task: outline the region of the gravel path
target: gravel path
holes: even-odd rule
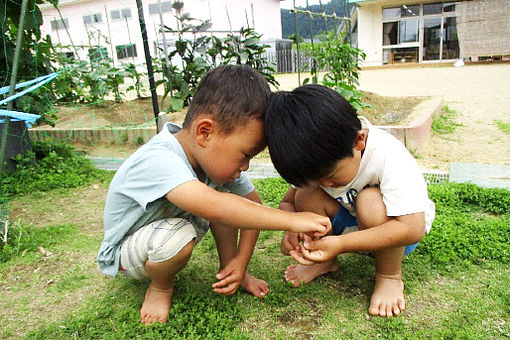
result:
[[[418,159],[418,162],[423,169],[435,169],[448,171],[450,162],[494,164],[510,164],[510,136],[499,129],[494,122],[498,120],[510,124],[510,63],[494,63],[492,64],[468,65],[461,67],[453,67],[449,65],[405,67],[389,67],[365,69],[360,72],[360,89],[386,96],[442,96],[446,105],[457,113],[456,121],[462,124],[454,133],[445,137],[433,136]],[[289,90],[296,86],[297,79],[290,76],[280,81],[282,89]]]

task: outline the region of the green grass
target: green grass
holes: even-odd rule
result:
[[[430,197],[436,202],[437,216],[431,232],[414,252],[403,261],[403,274],[406,287],[407,309],[401,316],[390,318],[368,317],[367,308],[373,287],[374,263],[372,258],[355,254],[341,255],[338,260],[340,270],[322,277],[297,289],[291,288],[283,279],[283,271],[292,261],[278,251],[282,232],[262,231],[248,271],[270,283],[270,293],[262,300],[241,291],[227,297],[213,293],[211,288],[218,265],[214,242],[209,232],[198,245],[188,265],[177,277],[171,315],[168,324],[144,326],[139,323],[139,311],[147,285],[147,281],[134,281],[119,277],[109,280],[98,272],[94,260],[102,235],[101,230],[88,230],[88,223],[67,216],[68,223],[41,225],[26,222],[22,219],[13,222],[13,235],[22,235],[9,245],[17,250],[5,253],[0,264],[0,338],[47,339],[310,339],[499,339],[510,337],[510,196],[510,191],[502,189],[485,189],[469,184],[448,184],[429,186]],[[21,206],[29,212],[43,216],[45,204],[47,214],[57,214],[57,196],[65,196],[72,209],[88,209],[100,219],[102,205],[96,201],[74,202],[73,198],[84,194],[82,187],[47,191],[45,195],[35,193],[12,196],[11,208]],[[288,186],[282,179],[265,179],[254,182],[265,203],[276,208]],[[37,248],[42,247],[54,254],[45,256]],[[104,191],[108,183],[100,183]]]
[[[451,109],[445,104],[439,116],[434,117],[433,121],[431,125],[431,130],[435,133],[443,137],[443,138],[447,138],[447,135],[453,134],[457,126],[461,126],[463,125],[455,121],[457,115],[456,111]]]
[[[494,122],[498,128],[502,131],[507,134],[510,134],[510,123],[501,121],[502,120],[494,120]]]

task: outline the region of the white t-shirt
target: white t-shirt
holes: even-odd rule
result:
[[[353,180],[345,186],[336,188],[322,187],[330,196],[336,199],[355,217],[354,197],[367,186],[379,187],[383,197],[383,201],[386,207],[387,216],[400,216],[424,211],[426,233],[430,231],[435,215],[435,205],[428,197],[427,187],[421,171],[413,157],[401,142],[393,136],[382,130],[370,127],[365,149],[361,159],[360,166],[357,174]]]

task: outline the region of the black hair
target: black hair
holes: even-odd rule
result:
[[[297,186],[306,185],[311,181],[326,177],[333,171],[336,164],[339,160],[353,156],[353,149],[357,134],[361,127],[361,123],[355,111],[348,101],[336,91],[321,85],[312,84],[299,87],[290,92],[285,91],[277,92],[272,95],[265,114],[265,132],[271,159],[277,171],[288,182]]]
[[[208,71],[201,81],[193,97],[183,124],[184,128],[188,127],[197,116],[204,113],[212,115],[219,124],[220,131],[225,134],[231,133],[237,127],[242,127],[252,119],[256,119],[262,122],[264,121],[264,111],[269,99],[271,92],[267,81],[260,73],[248,66],[244,65],[223,65]]]

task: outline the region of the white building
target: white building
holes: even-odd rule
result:
[[[125,61],[141,64],[145,62],[142,38],[136,1],[108,0],[59,0],[59,11],[48,3],[39,5],[44,21],[40,31],[50,35],[54,43],[59,43],[64,46],[75,45],[80,58],[97,57],[106,54],[116,62]],[[188,12],[192,18],[212,21],[211,34],[221,37],[232,31],[237,31],[242,27],[252,27],[266,41],[281,39],[281,18],[278,0],[184,0],[183,12]],[[171,6],[176,1],[158,0],[142,0],[151,56],[155,57],[162,52],[156,46],[163,46],[163,36],[160,30],[162,24],[176,30],[175,10]],[[171,46],[177,37],[171,33],[166,33],[164,39]],[[75,51],[70,47],[66,49],[71,56]]]
[[[349,0],[357,6],[354,17],[358,47],[366,53],[365,66],[412,62],[417,63],[442,62],[451,62],[460,58],[473,60],[486,59],[491,60],[508,59],[510,55],[510,0],[459,0],[455,1],[427,0]]]

